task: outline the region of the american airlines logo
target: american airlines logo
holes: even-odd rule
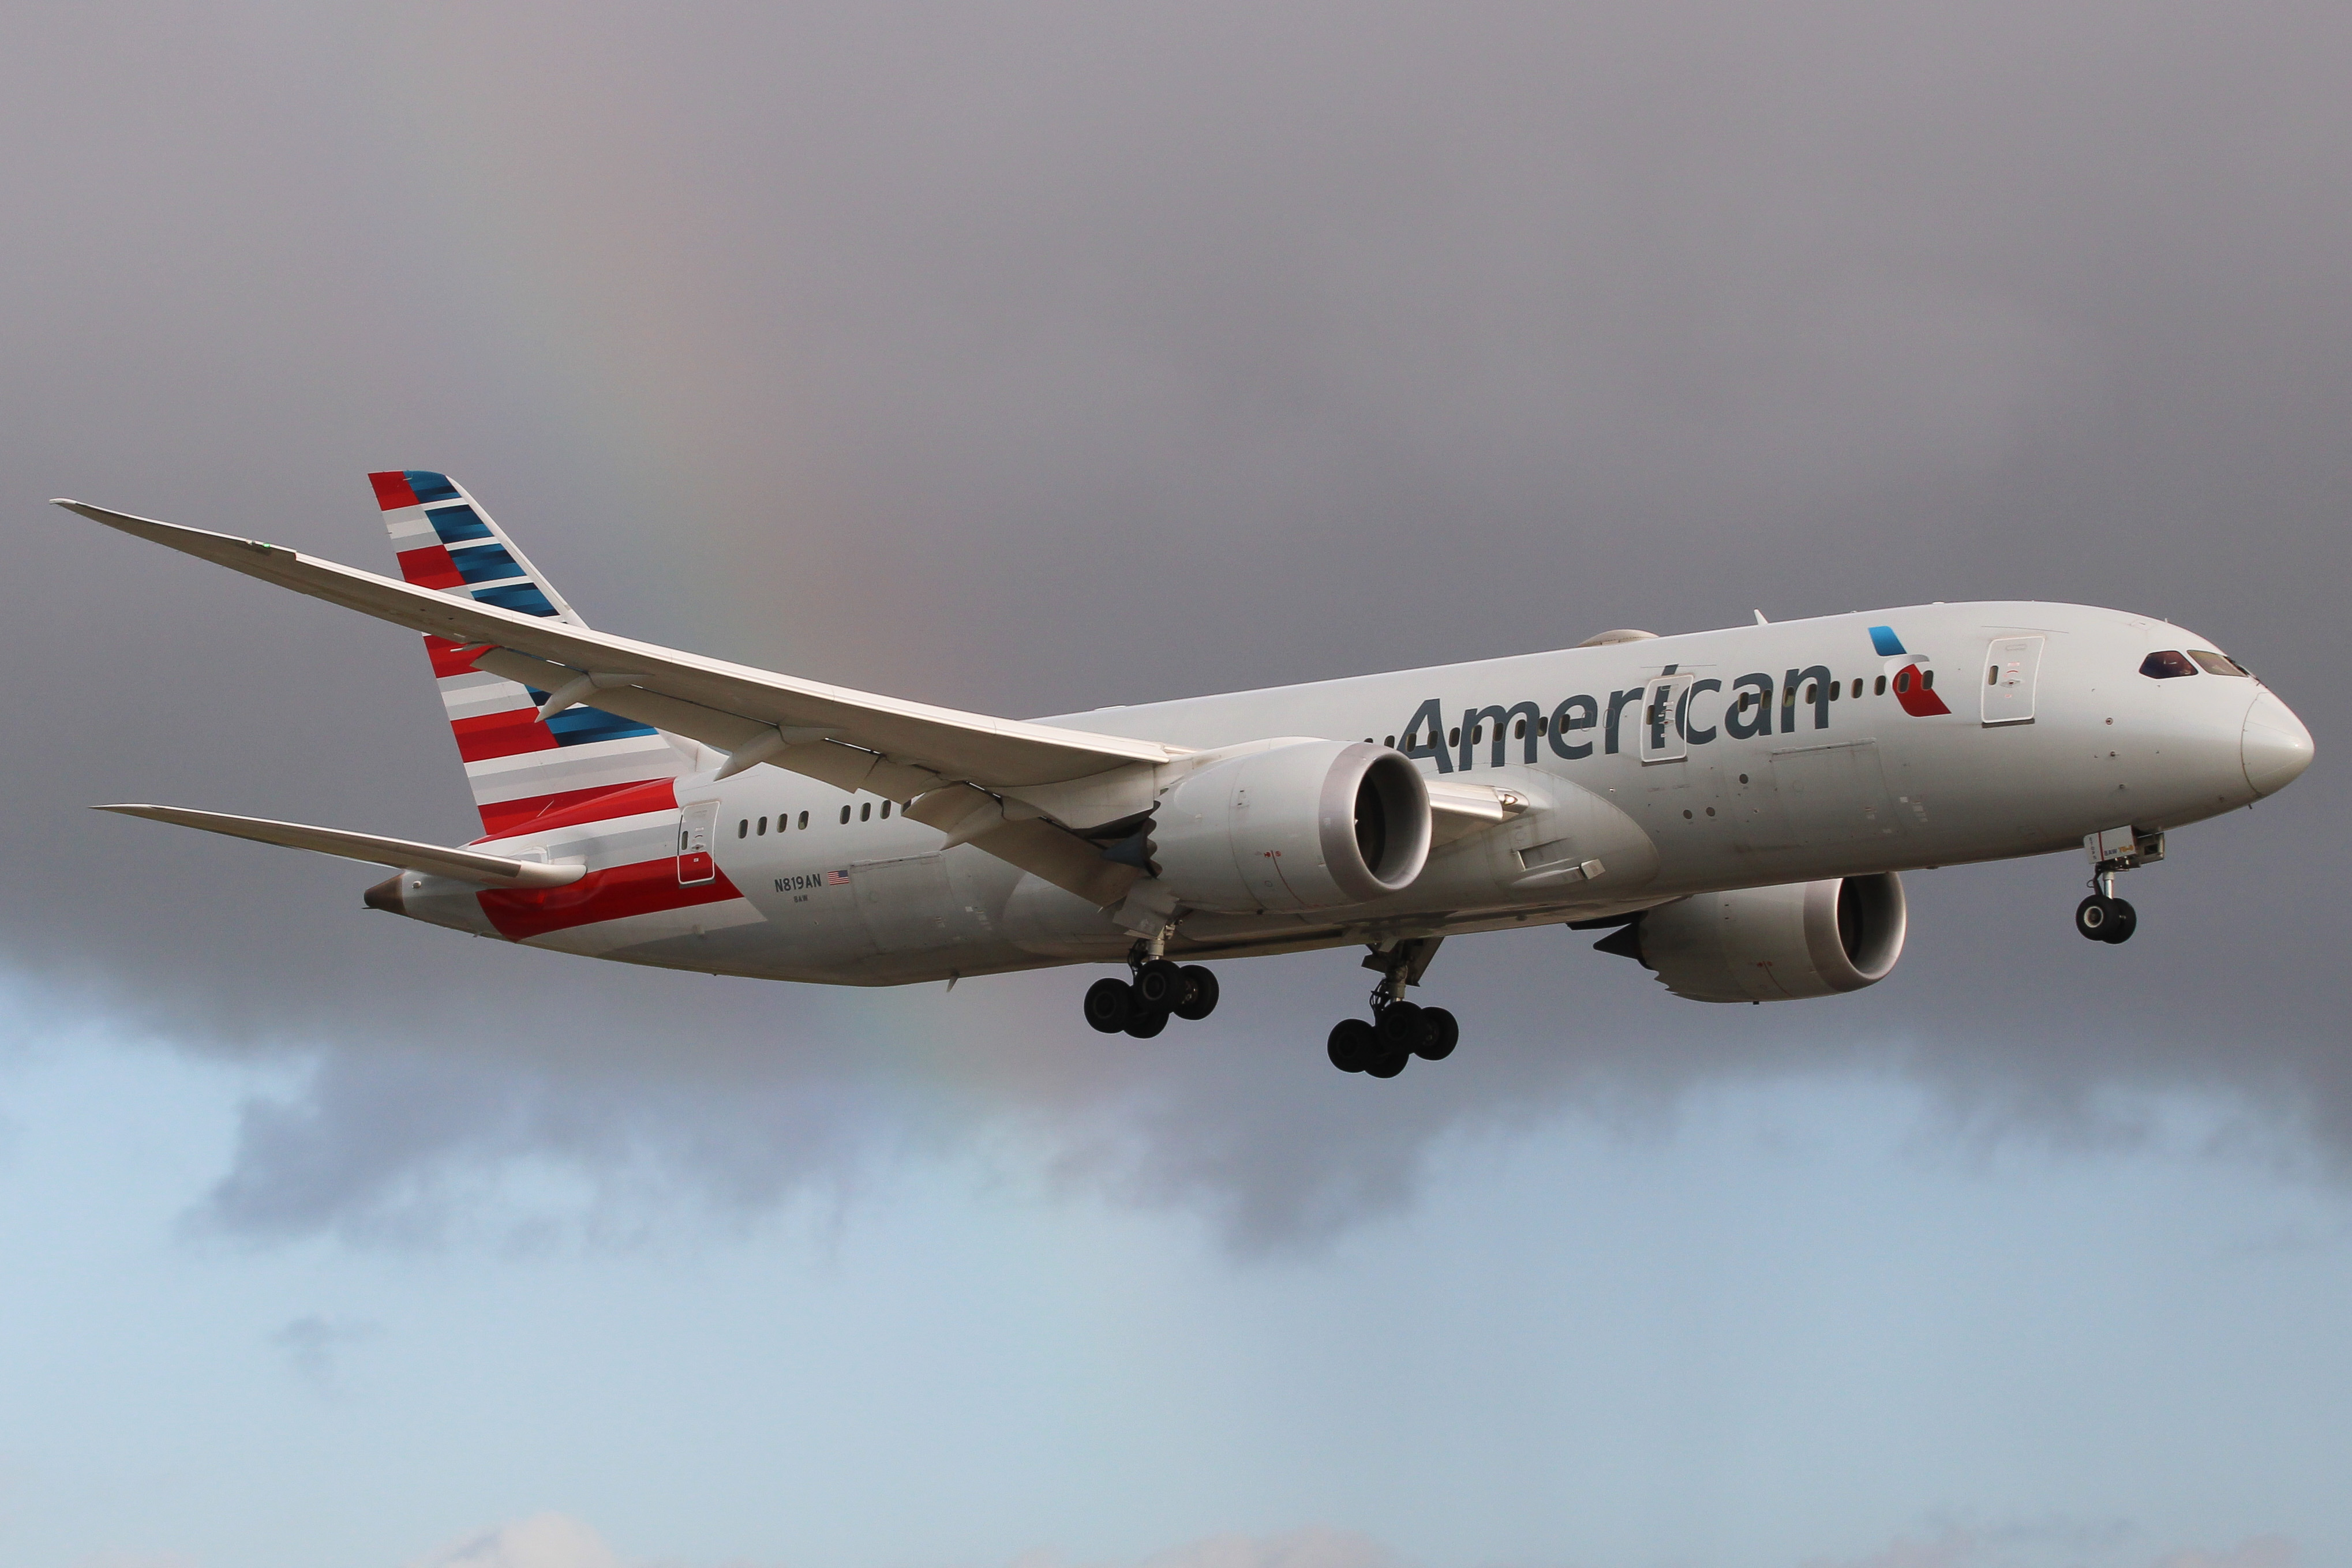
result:
[[[1869,629],[1875,651],[1885,659],[1880,685],[1889,685],[1905,713],[1914,716],[1930,716],[1949,714],[1948,706],[1935,694],[1927,655],[1909,653],[1891,627],[1876,626]]]
[[[1474,769],[1483,749],[1487,768],[1536,764],[1544,751],[1568,761],[1631,750],[1646,761],[1671,761],[1721,737],[1742,739],[1828,728],[1837,702],[1892,695],[1905,715],[1939,716],[1951,711],[1934,690],[1934,673],[1927,656],[1908,652],[1890,626],[1870,628],[1873,647],[1884,662],[1876,677],[1838,678],[1823,664],[1788,669],[1777,679],[1768,671],[1742,674],[1729,682],[1680,672],[1672,664],[1643,684],[1601,695],[1578,693],[1547,710],[1534,700],[1463,709],[1458,724],[1449,725],[1442,698],[1423,702],[1397,741],[1407,758],[1433,760],[1440,774]],[[1702,700],[1718,693],[1721,708]],[[1695,720],[1694,709],[1715,723]]]

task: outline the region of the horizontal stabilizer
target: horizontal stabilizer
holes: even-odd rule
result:
[[[583,866],[528,862],[475,852],[311,826],[174,807],[142,804],[99,805],[96,810],[162,821],[235,837],[405,870],[420,871],[487,887],[546,888],[574,883],[585,873]]]

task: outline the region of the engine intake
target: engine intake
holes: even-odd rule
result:
[[[1884,873],[1696,895],[1643,913],[1631,928],[1632,941],[1611,937],[1609,950],[1632,953],[1677,996],[1716,1003],[1809,998],[1857,990],[1885,977],[1901,956],[1907,922],[1906,903],[1897,874]]]
[[[1410,887],[1427,861],[1433,837],[1426,784],[1409,760],[1391,749],[1359,742],[1301,740],[1278,744],[1203,767],[1182,779],[1158,805],[1151,831],[1151,857],[1162,880],[1188,905],[1210,911],[1242,913],[1324,908],[1367,902]]]

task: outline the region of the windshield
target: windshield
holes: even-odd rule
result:
[[[2249,676],[2250,673],[2225,655],[2210,650],[2190,649],[2188,654],[2206,672],[2213,674],[2242,677]]]
[[[2198,669],[2182,653],[2166,650],[2149,653],[2140,666],[2140,674],[2155,679],[2169,679],[2194,675]]]

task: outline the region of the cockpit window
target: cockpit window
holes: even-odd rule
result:
[[[2188,657],[2179,652],[2166,650],[2149,653],[2140,665],[2140,674],[2158,680],[2195,675],[2198,672]]]
[[[2215,651],[2192,649],[2188,653],[2206,672],[2213,674],[2242,677],[2249,676],[2250,673],[2226,656]]]

